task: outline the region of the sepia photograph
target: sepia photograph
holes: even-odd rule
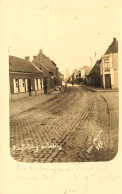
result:
[[[12,0],[9,6],[9,20],[8,24],[9,28],[8,45],[9,81],[9,130],[10,152],[12,158],[17,162],[32,163],[55,163],[90,162],[107,162],[113,160],[117,155],[119,147],[118,145],[119,137],[119,63],[118,59],[119,55],[119,39],[118,16],[115,10],[113,1],[109,1],[69,0],[38,0],[22,1],[20,0],[16,2]]]

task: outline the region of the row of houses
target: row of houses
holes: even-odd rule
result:
[[[25,98],[29,96],[35,96],[40,94],[44,94],[52,92],[53,90],[57,90],[64,80],[64,76],[63,74],[59,72],[58,68],[54,61],[50,60],[50,58],[44,55],[42,51],[43,50],[40,50],[38,55],[37,56],[33,56],[33,60],[31,61],[29,57],[25,57],[25,59],[20,58],[13,56],[9,56],[9,75],[10,83],[9,85],[10,101],[13,101],[19,99]]]
[[[97,60],[95,64],[88,75],[86,77],[86,84],[90,86],[99,87],[103,87],[105,89],[109,88],[113,89],[117,89],[118,87],[118,42],[115,37],[113,40],[111,44],[106,51],[104,55],[101,56],[101,59]]]
[[[84,84],[85,82],[86,77],[89,73],[91,69],[89,66],[84,66],[83,68],[75,69],[74,70],[72,74],[72,76],[71,74],[67,80],[67,82],[69,82],[73,84],[75,83],[78,84]]]
[[[84,84],[90,86],[99,87],[103,87],[105,90],[106,88],[117,89],[118,87],[118,41],[114,37],[113,40],[111,44],[106,51],[104,55],[101,56],[101,59],[97,60],[93,68],[88,67],[90,66],[85,66],[82,68],[76,69],[74,70],[72,76],[71,74],[67,80],[67,82],[80,84]]]

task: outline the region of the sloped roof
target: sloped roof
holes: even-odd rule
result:
[[[10,71],[17,72],[32,73],[39,73],[39,74],[43,72],[36,67],[29,61],[28,61],[25,59],[20,58],[13,56],[9,56],[9,67]]]
[[[56,75],[57,69],[56,65],[52,60],[51,62],[50,58],[43,54],[42,50],[37,56],[37,58],[45,67],[46,68],[50,71],[48,72],[54,73],[52,74]]]
[[[43,63],[38,60],[36,56],[35,56],[32,62],[41,70],[43,71],[43,76],[48,77],[49,75],[49,73],[52,73],[50,71]]]
[[[118,40],[117,42],[116,38],[114,38],[113,41],[105,53],[105,55],[113,53],[118,53]]]
[[[100,67],[101,59],[97,61],[91,70],[89,74],[89,75],[92,74],[99,74],[100,72]]]
[[[60,71],[59,74],[60,76],[64,76]]]
[[[40,61],[36,56],[33,61],[36,66],[40,69],[46,68],[45,69],[49,72],[51,72],[49,68],[47,68],[45,64]],[[36,64],[35,62],[36,60]]]

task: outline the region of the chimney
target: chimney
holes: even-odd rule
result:
[[[40,48],[39,53],[42,53],[44,51],[41,49]]]
[[[116,38],[113,38],[114,43],[116,40]]]
[[[33,56],[33,60],[36,59],[37,56]]]
[[[41,60],[43,51],[41,48],[39,51],[39,60]]]
[[[27,56],[24,58],[28,61],[30,61],[30,57],[28,56]]]

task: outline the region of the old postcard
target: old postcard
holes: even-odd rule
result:
[[[2,41],[6,43],[7,51],[4,57],[3,64],[6,64],[6,70],[9,72],[6,81],[8,90],[4,92],[5,99],[9,99],[6,110],[8,110],[8,125],[6,125],[7,130],[9,159],[11,164],[11,168],[14,168],[11,184],[12,185],[19,181],[25,184],[23,181],[30,183],[36,183],[40,180],[44,182],[43,188],[40,193],[51,193],[68,194],[75,193],[80,194],[105,193],[104,187],[100,192],[94,192],[93,186],[88,181],[94,177],[92,184],[97,181],[98,186],[110,180],[111,183],[118,182],[120,173],[118,169],[114,169],[112,175],[112,161],[115,166],[118,156],[121,121],[119,119],[120,110],[119,95],[121,86],[120,79],[121,42],[120,41],[120,2],[112,0],[108,1],[72,0],[20,0],[18,1],[12,0],[1,2],[2,17]],[[69,182],[78,184],[82,181],[83,192],[75,186],[70,183],[71,187],[66,187],[53,190],[54,184],[60,177],[65,177]],[[51,190],[46,189],[45,185],[52,182]],[[109,190],[107,186],[108,193],[115,194],[115,190]],[[13,193],[13,187],[4,194]],[[35,191],[30,189],[29,193],[35,193]],[[103,163],[102,169],[98,164]],[[25,189],[23,193],[27,194]],[[8,15],[4,16],[7,11]],[[84,170],[84,175],[81,174]],[[3,21],[5,17],[5,24]]]
[[[64,1],[51,4],[45,1],[37,1],[33,4],[29,4],[24,3],[14,9],[12,5],[11,22],[11,28],[9,36],[9,78],[10,122],[10,152],[12,157],[19,162],[75,162],[98,161],[107,161],[111,160],[116,156],[118,148],[119,99],[118,66],[118,29],[117,16],[107,4],[100,3],[97,5],[92,5],[92,10],[89,2],[84,2],[71,3],[69,6],[69,1]]]

